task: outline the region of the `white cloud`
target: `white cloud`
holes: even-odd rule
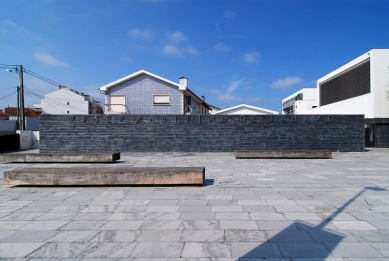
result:
[[[34,57],[36,60],[44,63],[51,66],[56,66],[69,67],[69,64],[65,62],[60,61],[54,57],[46,53],[36,53],[34,56]]]
[[[227,90],[212,89],[211,88],[210,93],[214,94],[218,97],[215,98],[218,100],[220,100],[226,103],[231,102],[241,102],[243,99],[239,96],[233,94],[234,91],[237,90],[242,87],[245,83],[245,78],[243,78],[239,80],[235,80],[229,83],[225,88]]]
[[[226,52],[231,50],[231,47],[227,45],[222,43],[217,43],[219,44],[214,45],[214,49],[218,51]]]
[[[127,32],[127,33],[130,37],[143,39],[147,40],[151,40],[154,36],[154,34],[149,30],[151,29],[143,30],[138,29],[134,29]]]
[[[168,45],[165,45],[163,49],[163,53],[166,55],[173,55],[181,57],[185,57],[184,56],[180,50],[179,49],[179,48],[174,45],[170,44],[166,44]]]
[[[13,22],[9,20],[3,20],[3,23],[8,25],[15,26],[16,26],[16,23]]]
[[[279,79],[270,84],[271,87],[274,88],[285,89],[302,82],[304,81],[302,78],[298,77],[287,77],[284,79]]]
[[[168,36],[169,39],[177,43],[180,43],[185,42],[189,40],[189,38],[184,35],[184,33],[178,31],[176,32],[175,32],[169,35]]]
[[[218,23],[216,23],[215,26],[216,30],[221,31],[220,27]]]
[[[257,63],[259,58],[261,57],[261,54],[258,52],[254,52],[250,53],[246,53],[243,57],[243,61],[246,63]]]
[[[230,11],[226,11],[224,14],[224,17],[228,19],[234,19],[236,15],[234,12]]]
[[[168,55],[172,55],[183,58],[189,56],[195,56],[200,54],[200,53],[197,48],[196,48],[189,44],[185,44],[183,43],[189,41],[189,38],[185,36],[186,35],[182,32],[177,31],[177,32],[168,35],[168,38],[170,42],[163,47],[163,54]]]

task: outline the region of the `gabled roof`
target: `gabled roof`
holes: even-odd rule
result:
[[[181,86],[177,83],[173,82],[169,80],[144,70],[141,70],[122,78],[108,84],[101,87],[100,86],[100,91],[107,91],[108,89],[113,87],[119,84],[129,80],[137,77],[143,74],[146,74],[152,77],[156,78],[160,80],[168,83],[177,87],[179,87]]]
[[[25,117],[38,118],[38,116],[36,112],[30,108],[25,108],[24,111]],[[17,116],[17,108],[15,107],[9,107],[5,108],[5,113],[9,114],[9,116],[13,116],[13,117]]]
[[[250,105],[245,104],[241,104],[236,106],[231,107],[221,110],[211,113],[214,114],[227,114],[230,112],[237,111],[235,110],[247,109],[253,111],[255,111],[259,113],[264,112],[270,114],[279,114],[279,112],[262,108]]]
[[[0,116],[2,116],[9,117],[10,115],[6,113],[4,113],[1,109],[0,111]]]

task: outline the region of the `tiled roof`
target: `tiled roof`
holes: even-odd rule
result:
[[[33,110],[30,108],[25,108],[24,111],[25,117],[36,118],[38,118],[38,113]],[[17,116],[17,108],[15,107],[7,107],[9,108],[5,108],[5,113],[8,114],[10,115],[8,116]]]

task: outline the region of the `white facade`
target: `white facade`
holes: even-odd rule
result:
[[[315,88],[304,88],[282,100],[282,114],[301,114],[307,110],[312,108],[317,107],[317,89]]]
[[[40,106],[43,114],[93,114],[98,114],[97,108],[100,106],[95,100],[91,100],[89,96],[70,89],[65,87],[59,87],[61,88],[51,93],[45,95],[41,102]]]
[[[212,111],[211,114],[218,115],[272,115],[279,114],[279,112],[266,109],[249,105],[244,104],[240,104],[242,105],[239,105],[221,110],[216,111]]]
[[[364,114],[366,119],[381,118],[389,118],[389,49],[373,49],[337,69],[321,78],[317,82],[317,97],[320,102],[320,89],[322,84],[351,70],[360,64],[370,61],[370,92],[359,96],[324,105],[318,104],[318,108],[309,109],[299,112],[299,114]]]

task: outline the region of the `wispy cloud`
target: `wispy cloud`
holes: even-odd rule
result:
[[[15,26],[16,28],[16,23],[13,22],[9,20],[3,20],[3,23],[11,26]]]
[[[270,84],[271,87],[274,88],[285,89],[300,83],[304,81],[302,78],[298,77],[287,77],[284,79],[279,79]]]
[[[243,61],[246,63],[250,64],[254,63],[258,63],[258,61],[261,56],[262,55],[258,52],[253,52],[249,53],[246,53],[243,57]]]
[[[167,55],[171,55],[183,58],[187,57],[188,55],[193,56],[199,55],[200,53],[197,48],[196,48],[189,44],[184,44],[189,41],[189,38],[182,32],[178,31],[168,35],[169,43],[164,45],[162,52],[163,54]]]
[[[231,47],[225,44],[221,43],[216,43],[218,44],[214,45],[214,49],[218,51],[226,52],[231,50]]]
[[[189,40],[189,38],[184,35],[185,34],[179,31],[173,33],[168,35],[168,38],[176,43],[180,43],[185,42]]]
[[[65,62],[63,62],[57,59],[51,55],[46,53],[36,53],[34,56],[34,57],[36,60],[48,65],[53,66],[65,67],[69,67],[69,64]]]
[[[233,94],[233,92],[244,86],[246,82],[245,78],[241,78],[243,79],[235,80],[231,81],[228,85],[223,88],[223,90],[217,89],[212,89],[211,88],[210,93],[216,95],[216,99],[222,101],[226,103],[237,102],[241,102],[243,99],[239,96]]]
[[[148,40],[150,40],[154,38],[154,33],[149,29],[144,30],[136,29],[132,29],[127,32],[127,35],[133,38],[143,39]]]
[[[217,31],[221,31],[220,27],[218,23],[215,23],[215,27]]]
[[[224,17],[228,19],[234,19],[236,16],[237,15],[233,12],[231,11],[227,11],[224,13]]]

